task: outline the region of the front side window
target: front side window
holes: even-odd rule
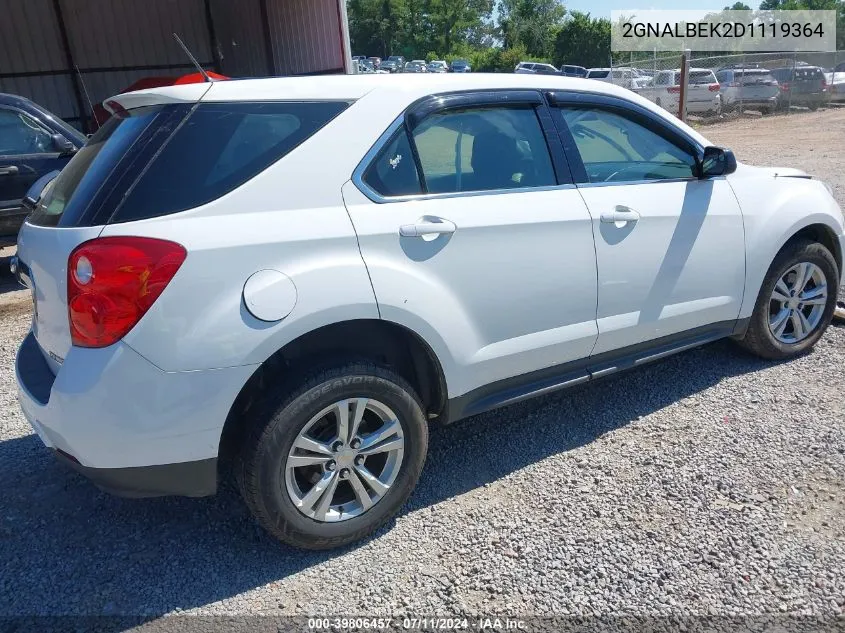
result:
[[[656,132],[633,120],[616,112],[593,107],[565,107],[560,110],[573,137],[586,171],[589,182],[623,182],[688,178],[693,178],[696,171],[696,160],[691,154]]]
[[[56,151],[53,147],[51,133],[34,119],[25,113],[12,109],[0,108],[0,156],[28,155],[33,154],[52,153]]]
[[[447,193],[547,186],[556,184],[553,167],[544,135],[537,116],[531,107],[491,107],[483,108],[444,111],[430,115],[412,132],[428,193]]]

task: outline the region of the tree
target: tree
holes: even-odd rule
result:
[[[485,19],[489,17],[493,9],[493,0],[429,0],[428,14],[434,40],[433,44],[436,49],[447,54],[454,51],[458,43],[467,43],[470,34],[482,27]]]
[[[587,67],[602,67],[608,64],[611,54],[611,23],[608,19],[600,18],[591,18],[590,13],[574,12],[567,17],[557,35],[555,44],[554,59],[555,64],[560,65],[567,63],[581,65]]]
[[[566,11],[560,0],[499,0],[498,5],[499,20],[505,48],[513,48],[520,44],[524,46],[529,56],[550,57],[554,51],[555,39],[563,23]]]
[[[723,9],[726,11],[738,11],[742,10],[749,11],[753,9],[750,6],[742,2],[736,2],[731,6],[727,6]]]

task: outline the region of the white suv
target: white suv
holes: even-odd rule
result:
[[[56,456],[107,490],[133,496],[213,494],[223,465],[231,464],[249,509],[270,533],[297,546],[323,549],[360,539],[385,522],[410,496],[425,461],[429,422],[448,422],[603,376],[723,337],[733,337],[760,356],[785,359],[809,349],[822,335],[834,310],[843,252],[843,216],[825,185],[794,170],[747,167],[643,98],[607,83],[545,75],[481,75],[383,78],[377,75],[266,79],[168,87],[120,95],[107,102],[114,115],[45,189],[31,192],[37,206],[20,233],[17,275],[32,289],[34,318],[16,360],[21,407],[34,429]]]

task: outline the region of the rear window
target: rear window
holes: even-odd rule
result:
[[[196,207],[218,198],[244,183],[290,152],[345,109],[349,104],[340,102],[268,102],[264,103],[216,103],[200,104],[167,142],[157,157],[133,187],[113,218],[116,223],[164,215]]]
[[[610,72],[606,70],[602,71],[591,71],[593,70],[589,71],[587,77],[590,78],[604,78],[608,77],[609,73]]]
[[[711,71],[690,71],[690,76],[689,83],[696,85],[705,84],[716,83],[716,79],[714,73]]]
[[[62,226],[123,222],[162,216],[196,207],[216,199],[235,189],[286,155],[349,106],[347,102],[237,102],[233,103],[201,103],[191,110],[185,105],[156,106],[138,109],[110,119],[61,172],[29,221],[36,224]]]

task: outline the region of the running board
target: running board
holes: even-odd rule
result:
[[[733,335],[735,330],[736,322],[728,321],[665,337],[618,350],[548,368],[485,385],[463,395],[449,400],[447,415],[440,418],[449,423],[490,410],[506,406],[606,377],[619,372],[635,368]]]

